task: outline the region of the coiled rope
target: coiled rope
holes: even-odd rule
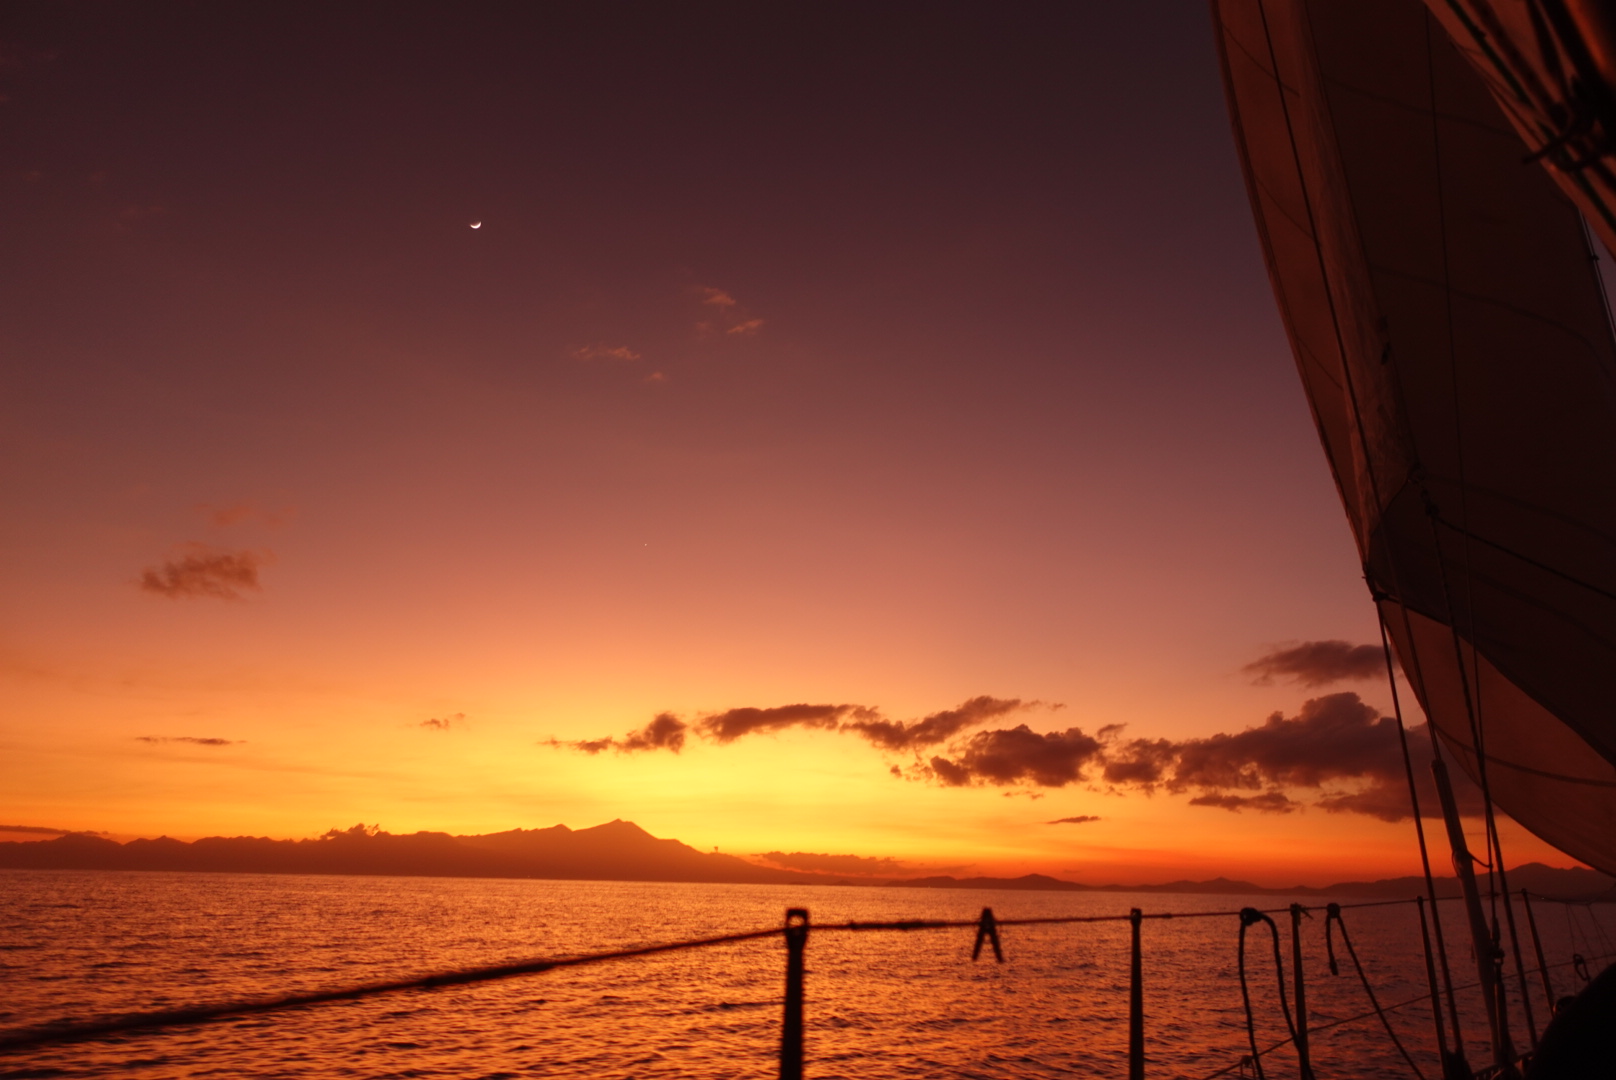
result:
[[[1255,1024],[1246,969],[1246,935],[1249,927],[1259,922],[1265,923],[1270,931],[1280,1002],[1292,1043],[1296,1042],[1297,1032],[1285,988],[1284,971],[1277,926],[1271,917],[1258,909],[1247,907],[1239,913],[1240,924],[1238,957],[1239,979],[1247,1026],[1248,1038],[1252,1053],[1250,1058],[1258,1080],[1265,1079],[1256,1039]]]
[[[1314,1035],[1364,1020],[1377,1015],[1377,1010],[1371,1009],[1355,1015],[1312,1026],[1310,1034]],[[1214,1080],[1243,1069],[1252,1063],[1250,1055],[1243,1055],[1234,1062],[1203,1076],[1200,1080]],[[1383,1007],[1383,1012],[1390,1013],[1428,1000],[1428,996],[1423,993]],[[1258,1057],[1269,1055],[1292,1042],[1290,1038],[1276,1041],[1259,1051]],[[1478,988],[1481,984],[1477,982],[1455,985],[1454,991],[1464,991]],[[1548,965],[1550,969],[1572,967],[1571,961]],[[1595,960],[1611,958],[1609,956],[1597,956]]]

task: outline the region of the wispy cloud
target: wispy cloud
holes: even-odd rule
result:
[[[1079,815],[1077,816],[1060,818],[1045,822],[1043,823],[1049,825],[1072,824],[1085,824],[1095,822],[1102,820],[1099,816],[1091,815]]]
[[[418,726],[425,729],[441,731],[446,731],[457,728],[463,727],[467,718],[464,713],[457,712],[440,718],[434,717],[421,721]]]
[[[689,726],[672,713],[662,713],[657,716],[643,729],[626,735],[620,739],[611,736],[590,740],[563,741],[552,738],[544,741],[540,745],[569,748],[591,755],[596,755],[608,750],[625,753],[664,749],[676,754],[683,750]]]
[[[1246,809],[1272,813],[1291,813],[1298,809],[1300,805],[1280,791],[1271,791],[1253,796],[1243,796],[1231,794],[1206,794],[1190,799],[1190,805],[1216,807],[1236,812]]]
[[[746,707],[734,708],[705,717],[699,722],[702,735],[721,744],[758,732],[773,732],[795,727],[830,730],[836,730],[844,718],[871,719],[879,715],[873,709],[853,704],[794,704],[767,708]]]
[[[0,825],[0,834],[47,835],[51,836],[72,835],[84,835],[103,836],[107,835],[105,831],[64,829],[36,826],[10,825]]]
[[[144,569],[138,585],[144,591],[172,599],[203,597],[241,600],[243,591],[260,591],[259,569],[273,560],[270,553],[217,550],[197,542],[185,545],[177,555],[158,566]]]
[[[1277,679],[1289,679],[1308,687],[1321,687],[1337,682],[1385,679],[1386,671],[1383,648],[1377,645],[1353,645],[1343,640],[1306,641],[1271,651],[1241,668],[1256,683],[1262,685],[1271,684]]]
[[[245,741],[213,737],[177,736],[136,736],[136,741],[153,744],[184,743],[205,746],[222,746],[237,745]]]
[[[755,734],[783,732],[792,729],[824,730],[856,735],[885,750],[900,751],[936,745],[971,727],[1019,710],[1042,707],[1041,702],[1024,702],[1019,699],[1000,699],[985,695],[970,699],[953,709],[944,710],[910,722],[887,720],[877,708],[851,703],[798,703],[768,707],[742,706],[702,715],[690,723],[671,713],[662,713],[645,729],[620,739],[615,737],[576,741],[548,740],[545,745],[568,747],[592,754],[607,750],[681,749],[687,733],[722,746]]]
[[[611,361],[633,361],[641,359],[641,354],[624,345],[612,346],[597,343],[573,350],[572,354],[575,359],[586,361],[606,360]]]
[[[1024,703],[1019,699],[999,699],[985,695],[969,699],[956,708],[931,714],[918,721],[907,723],[881,718],[877,715],[854,720],[841,729],[855,733],[884,750],[899,751],[940,744],[969,728],[1018,710],[1038,706],[1038,702]]]
[[[731,292],[720,288],[705,286],[697,288],[696,292],[702,306],[709,309],[694,326],[698,334],[705,337],[721,334],[726,336],[749,337],[757,335],[764,325],[764,319],[756,317],[741,304]]]

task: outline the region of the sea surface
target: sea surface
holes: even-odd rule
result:
[[[512,880],[0,870],[0,1034],[41,1024],[286,994],[531,958],[591,952],[778,926],[787,907],[807,907],[814,922],[974,918],[988,905],[1000,918],[1214,912],[1231,914],[1146,922],[1142,930],[1147,1076],[1201,1078],[1236,1065],[1248,1047],[1238,974],[1239,907],[1284,908],[1291,898]],[[0,1054],[0,1077],[573,1077],[766,1077],[775,1075],[785,969],[785,944],[772,938],[693,951],[129,1035],[52,1048]],[[1004,928],[1005,963],[970,959],[975,934],[969,929],[891,933],[811,932],[806,949],[806,1074],[813,1078],[1126,1076],[1129,925],[1116,923]],[[1322,900],[1298,898],[1317,911],[1301,926],[1313,1056],[1320,1077],[1413,1076],[1375,1017],[1317,1030],[1370,1007],[1337,934],[1341,977],[1328,974]],[[1418,1001],[1390,1012],[1392,1025],[1427,1078],[1439,1076],[1416,908],[1404,905],[1345,909],[1345,923],[1383,1006]],[[1539,903],[1535,913],[1550,965],[1611,951],[1616,911]],[[1267,929],[1252,927],[1248,965],[1260,1045],[1285,1038]],[[1470,949],[1459,941],[1460,908],[1443,903],[1455,983],[1476,979]],[[1486,1064],[1485,1031],[1475,991],[1465,991],[1465,1033],[1472,1065]],[[1287,1046],[1264,1058],[1271,1075],[1295,1076],[1295,1053]],[[1580,985],[1569,965],[1552,968],[1556,994]],[[1545,1021],[1542,990],[1530,985],[1539,1026]],[[1512,1002],[1517,1039],[1526,1044],[1518,996]],[[1289,915],[1277,917],[1289,963]]]

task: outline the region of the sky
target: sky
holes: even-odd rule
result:
[[[1412,821],[1382,790],[1400,763],[1374,613],[1272,299],[1229,131],[1207,12],[1198,0],[1130,4],[252,5],[11,4],[0,32],[0,734],[0,823],[131,836],[314,835],[357,822],[464,833],[624,819],[709,851],[857,856],[919,872],[1046,873],[1095,883],[1228,875],[1284,885],[1416,871]],[[1505,822],[1507,857],[1571,862]]]

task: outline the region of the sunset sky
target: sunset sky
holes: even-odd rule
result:
[[[311,835],[356,822],[463,833],[624,819],[705,850],[845,854],[898,860],[916,872],[1047,873],[1095,883],[1229,875],[1283,885],[1416,870],[1412,824],[1360,812],[1386,771],[1360,754],[1366,732],[1395,755],[1373,609],[1269,290],[1235,156],[1204,3],[1155,0],[1135,4],[495,5],[13,4],[0,49],[0,824],[138,836]],[[1266,743],[1205,741],[1278,714],[1309,760]],[[1506,825],[1510,861],[1569,859]],[[1225,755],[1245,781],[1188,771],[1189,750]],[[1376,648],[1296,653],[1291,668],[1247,666],[1310,641]],[[1342,751],[1311,737],[1327,726],[1352,744]]]

